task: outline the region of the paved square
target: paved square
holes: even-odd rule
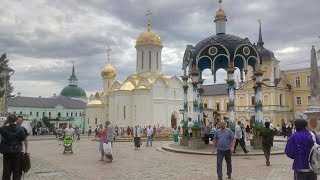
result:
[[[164,151],[159,151],[159,147],[163,144],[169,142],[154,142],[153,147],[145,147],[145,143],[143,143],[141,150],[134,150],[132,142],[118,142],[114,143],[114,162],[108,163],[99,161],[100,155],[98,148],[98,143],[87,138],[83,137],[80,141],[74,141],[74,155],[62,155],[63,149],[61,142],[52,138],[33,140],[30,141],[30,152],[32,159],[32,169],[25,175],[25,179],[36,180],[53,179],[57,179],[61,180],[65,179],[106,180],[142,180],[146,179],[155,180],[208,180],[217,179],[216,170],[216,156],[204,155],[181,154]],[[239,180],[285,180],[292,179],[293,173],[291,166],[292,161],[284,155],[273,155],[271,158],[271,167],[265,166],[264,156],[236,156],[232,157],[233,169],[232,179]],[[225,163],[222,171],[226,171]]]

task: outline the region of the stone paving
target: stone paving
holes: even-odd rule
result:
[[[62,180],[66,179],[105,180],[150,180],[208,180],[217,179],[216,170],[216,156],[184,154],[169,152],[160,150],[162,145],[169,142],[154,142],[153,147],[145,147],[145,142],[140,150],[134,150],[132,142],[119,142],[114,143],[114,161],[110,163],[99,161],[100,155],[98,151],[98,142],[94,142],[87,138],[83,138],[79,141],[74,141],[74,155],[62,155],[63,148],[60,141],[50,139],[30,141],[30,152],[32,160],[32,169],[25,175],[25,179],[35,180],[50,179],[57,179]],[[264,156],[236,156],[232,157],[233,167],[232,179],[239,180],[287,180],[292,179],[293,173],[291,169],[292,160],[283,155],[271,155],[271,166],[265,166]],[[222,171],[226,171],[225,163]],[[0,167],[2,171],[2,162]]]

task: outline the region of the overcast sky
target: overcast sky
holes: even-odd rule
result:
[[[68,83],[68,79],[71,73],[72,61],[75,61],[76,74],[79,86],[85,89],[88,96],[94,92],[102,90],[101,70],[107,62],[107,56],[106,49],[109,44],[111,49],[111,63],[117,70],[117,79],[121,81],[135,71],[136,52],[135,47],[135,41],[141,32],[146,30],[147,21],[144,15],[148,8],[152,11],[151,21],[153,30],[161,37],[163,44],[162,56],[163,70],[166,74],[182,76],[181,66],[182,57],[187,44],[195,45],[202,40],[215,34],[214,16],[218,8],[217,0],[79,0],[1,0],[0,23],[0,53],[6,52],[9,59],[11,68],[16,70],[11,79],[14,88],[14,94],[20,92],[22,96],[38,96],[49,97],[60,92]],[[222,6],[227,15],[226,32],[243,38],[248,37],[253,44],[258,38],[258,26],[257,19],[262,19],[262,30],[265,47],[273,51],[277,59],[281,61],[280,67],[287,69],[309,65],[311,45],[315,45],[316,49],[320,49],[320,20],[320,0],[224,0]],[[218,79],[218,82],[223,82],[223,72]]]

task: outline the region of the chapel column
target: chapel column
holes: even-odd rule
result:
[[[228,103],[229,122],[229,127],[232,129],[234,129],[235,125],[234,118],[234,104],[235,86],[235,82],[233,76],[235,69],[236,68],[232,67],[227,69],[228,77],[227,81],[229,93],[228,98],[229,98]]]
[[[193,93],[193,121],[196,123],[194,124],[198,124],[198,82],[199,84],[198,80],[199,72],[196,70],[195,65],[192,69],[191,75],[192,79]]]
[[[261,90],[262,90],[261,84],[262,86],[262,78],[263,72],[259,70],[254,72],[255,82],[254,91],[255,89],[255,124],[260,124],[260,125],[264,123],[263,120],[263,107],[262,94]]]
[[[203,123],[203,91],[204,93],[203,84],[204,80],[202,78],[200,79],[199,80],[199,90],[198,88],[199,95],[198,93],[199,97],[199,112],[198,110],[199,114],[199,121],[201,126]]]

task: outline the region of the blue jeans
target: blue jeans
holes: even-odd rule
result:
[[[148,148],[149,144],[149,142],[151,147],[152,145],[152,136],[147,136],[147,141],[146,145]]]
[[[217,173],[219,178],[222,178],[223,174],[222,173],[222,167],[223,159],[224,157],[227,164],[227,175],[231,175],[232,171],[231,156],[231,150],[221,151],[222,150],[217,150]]]
[[[317,174],[316,174],[313,172],[306,172],[294,171],[294,180],[317,180]]]

